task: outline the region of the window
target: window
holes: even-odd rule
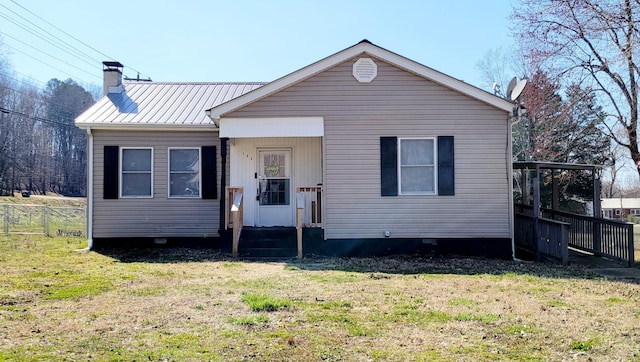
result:
[[[621,215],[621,210],[619,209],[615,209],[615,215]]]
[[[433,194],[436,190],[436,183],[435,162],[436,156],[435,143],[435,139],[399,139],[399,174],[400,194]]]
[[[153,150],[150,148],[122,148],[121,151],[121,197],[152,197],[152,166]]]
[[[169,197],[189,197],[200,198],[200,186],[201,182],[200,169],[200,161],[201,157],[200,152],[200,148],[169,148]]]
[[[455,195],[455,177],[454,136],[439,136],[435,138],[411,138],[400,139],[396,137],[380,137],[380,148],[381,196],[416,195],[428,195],[451,196]]]

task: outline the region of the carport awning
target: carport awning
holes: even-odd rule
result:
[[[254,138],[277,137],[322,137],[324,134],[324,121],[323,117],[283,117],[279,118],[221,118],[219,124],[221,138]]]

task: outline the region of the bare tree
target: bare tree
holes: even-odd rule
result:
[[[640,153],[638,149],[638,79],[640,75],[637,60],[640,43],[640,2],[636,0],[520,0],[520,6],[512,16],[515,21],[514,32],[523,48],[529,62],[535,69],[543,69],[567,84],[576,83],[597,93],[608,115],[608,120],[605,124],[608,136],[621,146],[628,150],[632,159],[636,165],[640,165]],[[637,172],[640,178],[640,167]]]

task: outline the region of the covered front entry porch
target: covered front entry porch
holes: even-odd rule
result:
[[[277,234],[288,235],[288,230],[294,230],[298,237],[294,241],[298,257],[302,255],[301,246],[302,226],[309,225],[316,227],[322,227],[323,141],[323,117],[304,117],[302,118],[269,118],[257,119],[235,118],[224,118],[220,120],[220,136],[228,144],[229,182],[225,195],[225,229],[233,229],[232,244],[233,255],[237,255],[243,227],[249,227],[252,231],[245,236],[245,248],[249,243],[246,238],[252,235],[251,246],[261,242],[260,248],[267,249],[282,246],[281,242],[276,243],[272,236]],[[289,239],[284,236],[279,239]]]

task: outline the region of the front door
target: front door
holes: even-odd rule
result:
[[[293,226],[294,215],[293,210],[291,174],[292,176],[291,163],[291,149],[258,149],[257,193],[258,195],[257,219],[256,226]]]

